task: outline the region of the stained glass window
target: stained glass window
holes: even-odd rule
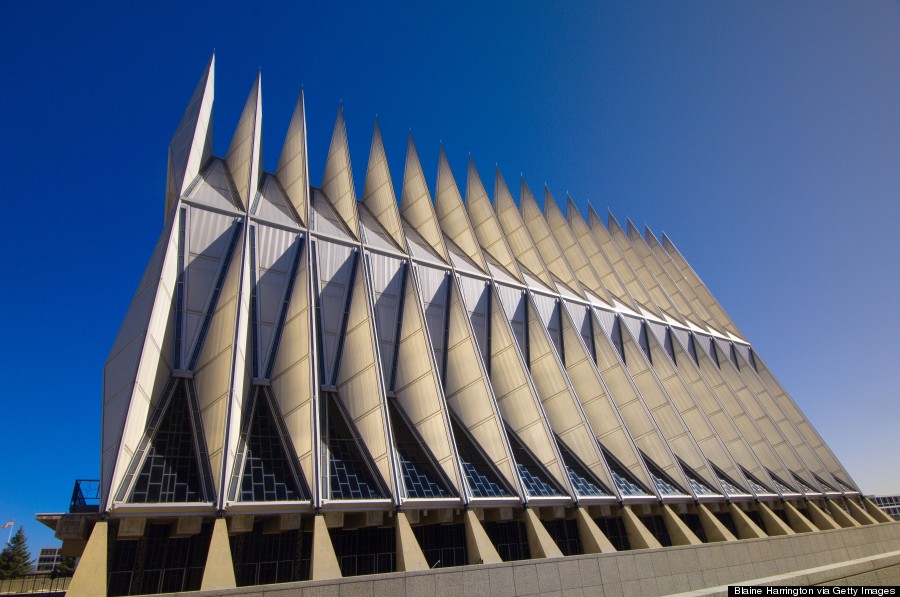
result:
[[[307,499],[299,487],[288,459],[282,439],[275,422],[266,395],[259,391],[248,436],[240,497],[240,501],[286,501]]]
[[[151,440],[147,455],[132,494],[131,501],[137,503],[202,502],[201,483],[194,445],[194,435],[183,386],[179,386],[179,390],[173,395],[157,431]]]

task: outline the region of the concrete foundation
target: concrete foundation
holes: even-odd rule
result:
[[[900,566],[900,522],[731,542],[720,542],[643,551],[619,552],[481,565],[423,571],[253,587],[226,592],[247,597],[277,596],[282,597],[307,597],[331,595],[384,595],[418,597],[490,597],[559,594],[641,596],[650,597],[683,593],[720,595],[727,584],[767,582],[771,584],[879,584],[896,576]],[[212,597],[223,592],[203,592],[190,594],[197,597]]]
[[[107,571],[108,522],[104,521],[97,521],[94,526],[66,594],[70,597],[96,597],[106,595]]]

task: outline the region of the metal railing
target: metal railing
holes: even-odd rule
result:
[[[0,579],[0,595],[43,594],[47,594],[56,593],[63,594],[67,589],[71,580],[71,576],[62,576],[51,574],[35,574],[22,576]]]
[[[90,480],[80,479],[75,481],[69,509],[69,513],[90,513],[99,511],[100,485],[99,480]]]

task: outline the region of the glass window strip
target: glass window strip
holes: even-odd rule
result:
[[[671,329],[667,326],[664,339],[664,346],[667,353],[672,361],[676,366],[678,365],[672,335]]]
[[[616,316],[614,325],[613,325],[612,330],[611,339],[621,359],[623,364],[627,366],[622,328],[622,321],[620,317]]]
[[[727,496],[746,495],[749,493],[740,487],[728,477],[716,469],[716,472],[717,479],[724,489]]]
[[[700,496],[721,496],[723,492],[711,488],[707,482],[700,477],[701,476],[679,459],[678,463],[685,475],[691,488],[695,495]],[[716,471],[717,479],[723,475]]]
[[[699,367],[699,356],[697,350],[695,339],[693,334],[688,334],[688,351],[691,356],[697,365]]]
[[[813,477],[827,490],[832,492],[836,492],[837,490],[833,485],[823,480],[819,475],[813,474]]]
[[[284,328],[294,289],[306,243],[306,236],[300,235],[298,239],[292,266],[290,272],[274,336],[272,340],[269,358],[265,370],[265,378],[271,378]]]
[[[253,377],[259,377],[260,365],[258,321],[259,322],[257,293],[258,289],[258,276],[256,258],[256,225],[252,224],[249,229],[249,250],[251,286],[250,291],[250,326],[252,365]]]
[[[394,391],[396,383],[396,376],[399,364],[399,353],[402,336],[402,323],[404,314],[406,293],[409,274],[408,261],[403,261],[401,265],[402,270],[401,277],[401,285],[398,297],[397,318],[395,335],[394,339],[392,360],[388,388],[390,391]]]
[[[351,267],[347,288],[347,292],[337,345],[335,352],[335,357],[331,378],[329,385],[334,386],[336,385],[340,368],[346,336],[348,322],[353,299],[354,289],[356,281],[359,256],[359,249],[353,248]]]
[[[648,361],[652,367],[653,361],[648,334],[649,334],[648,326],[646,322],[641,322],[640,332],[638,340],[641,348],[645,354]]]
[[[184,322],[184,305],[185,297],[184,286],[186,222],[187,212],[186,208],[183,207],[179,209],[178,226],[178,246],[177,267],[178,275],[176,284],[175,299],[175,329],[174,352],[174,361],[175,367],[180,368],[182,365],[182,350],[184,339],[183,320]]]

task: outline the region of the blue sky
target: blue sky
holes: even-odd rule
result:
[[[401,179],[407,131],[411,129],[432,185],[441,141],[462,186],[469,151],[490,192],[496,163],[514,188],[520,172],[536,191],[545,181],[560,202],[568,191],[576,201],[669,234],[866,492],[900,492],[900,399],[897,380],[900,328],[895,312],[900,285],[897,244],[900,222],[900,4],[893,2],[629,2],[392,4],[376,7],[369,3],[265,3],[261,8],[235,3],[56,3],[35,1],[4,4],[0,30],[0,113],[5,114],[0,155],[7,219],[0,241],[4,277],[1,365],[6,384],[0,395],[0,419],[6,455],[0,460],[0,519],[25,524],[33,549],[54,543],[51,533],[33,520],[34,513],[65,510],[74,478],[98,476],[101,369],[162,225],[167,145],[213,48],[217,58],[214,147],[223,156],[257,70],[263,70],[263,146],[266,169],[274,170],[297,93],[306,90],[312,182],[319,182],[339,101],[343,102],[359,191],[363,181],[374,119],[378,114],[396,186]]]

